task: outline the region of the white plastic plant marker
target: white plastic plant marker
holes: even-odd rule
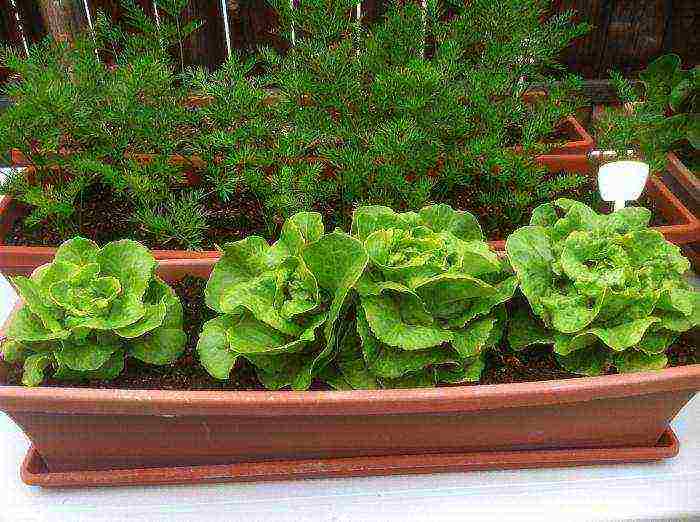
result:
[[[600,166],[598,173],[598,181],[600,194],[603,200],[607,202],[614,202],[614,212],[625,207],[625,202],[637,200],[641,196],[649,176],[650,169],[648,164],[638,161],[625,160],[623,161],[616,161],[607,163]]]

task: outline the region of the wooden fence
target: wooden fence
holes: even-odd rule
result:
[[[642,68],[653,58],[663,53],[674,52],[681,56],[685,64],[692,65],[700,62],[700,0],[554,0],[552,10],[575,9],[581,18],[595,25],[590,34],[576,42],[564,53],[563,60],[574,71],[587,78],[605,78],[609,69],[615,68],[629,75]],[[260,42],[275,43],[274,26],[276,17],[264,0],[190,0],[185,17],[204,20],[204,27],[186,43],[185,56],[189,63],[215,67],[225,59],[228,53],[227,36],[233,49],[249,49]],[[97,9],[102,9],[117,20],[120,16],[119,0],[0,0],[0,42],[22,47],[30,45],[49,33],[56,36],[74,33],[86,27],[94,19]],[[363,17],[371,18],[382,11],[384,0],[362,0]],[[154,17],[157,0],[135,0],[150,15]],[[494,9],[499,3],[494,0]]]

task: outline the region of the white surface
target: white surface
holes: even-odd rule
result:
[[[430,520],[434,522],[477,520],[542,520],[548,514],[559,522],[578,520],[619,520],[700,518],[700,398],[695,397],[672,424],[681,441],[681,452],[677,458],[659,463],[575,468],[464,473],[417,476],[291,481],[274,483],[128,488],[49,490],[26,486],[19,479],[18,470],[29,444],[26,438],[6,415],[0,413],[0,522],[36,521],[221,521],[269,522],[334,521],[397,521]],[[0,319],[4,318],[15,300],[14,293],[0,274]]]

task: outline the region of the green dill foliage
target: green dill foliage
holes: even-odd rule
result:
[[[572,23],[572,12],[560,13],[542,22],[548,1],[508,1],[495,8],[492,2],[480,1],[449,7],[449,13],[430,4],[425,13],[417,3],[392,4],[383,18],[369,25],[356,21],[354,0],[301,1],[292,9],[285,0],[272,2],[279,15],[283,38],[294,42],[284,54],[267,48],[260,51],[261,86],[274,90],[274,103],[269,104],[267,154],[259,158],[269,174],[255,177],[252,190],[262,189],[261,197],[270,211],[284,216],[298,210],[316,208],[329,199],[335,209],[337,223],[346,224],[357,204],[383,204],[398,209],[418,209],[431,200],[449,200],[456,190],[465,189],[484,200],[468,201],[466,206],[483,216],[494,208],[516,208],[523,215],[543,198],[550,198],[562,187],[559,179],[549,179],[529,158],[551,147],[557,126],[580,105],[577,78],[567,77],[556,83],[552,72],[559,68],[555,57],[571,40],[587,32],[587,25]],[[528,102],[523,95],[533,84],[545,85],[548,95]],[[581,183],[574,176],[565,185]],[[272,180],[281,176],[286,182],[277,184]],[[289,206],[291,194],[297,204]]]
[[[136,220],[162,209],[171,224],[168,228],[184,229],[170,234],[184,246],[195,247],[203,238],[193,236],[193,230],[199,230],[202,212],[184,213],[185,208],[192,209],[191,198],[182,198],[176,193],[183,185],[182,166],[178,170],[163,159],[184,151],[198,130],[198,116],[186,106],[187,91],[179,81],[171,54],[199,24],[193,23],[181,25],[176,16],[185,5],[181,0],[158,2],[163,15],[159,28],[130,0],[124,3],[130,25],[128,30],[114,25],[102,14],[98,15],[94,33],[81,34],[72,43],[48,39],[32,47],[26,57],[7,47],[0,55],[0,62],[16,73],[18,79],[5,86],[5,93],[16,102],[0,114],[0,150],[4,155],[14,148],[21,152],[31,169],[11,176],[0,187],[1,191],[30,206],[32,210],[25,222],[27,226],[47,226],[59,231],[65,237],[91,231],[82,229],[82,215],[88,192],[110,191],[133,207]],[[136,227],[147,235],[159,237],[163,227],[154,227],[151,219]],[[154,155],[152,161],[144,166],[143,154]],[[114,216],[123,220],[129,216]]]
[[[654,170],[664,169],[666,162],[666,153],[687,145],[694,149],[700,148],[700,66],[685,70],[681,66],[681,60],[677,55],[669,54],[656,59],[639,76],[643,88],[638,93],[630,82],[616,72],[611,72],[611,78],[618,92],[618,97],[624,105],[620,108],[606,108],[596,125],[596,136],[599,147],[619,152],[623,152],[631,148],[638,149]]]

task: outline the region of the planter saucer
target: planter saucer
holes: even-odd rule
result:
[[[95,471],[50,472],[34,446],[30,447],[21,468],[21,478],[26,484],[44,487],[86,487],[196,484],[200,483],[272,481],[317,478],[438,473],[492,470],[601,465],[653,461],[675,457],[679,450],[679,441],[670,426],[655,445],[640,447],[620,447],[584,449],[523,450],[461,453],[442,453],[286,461],[251,462],[226,465],[215,465]]]

